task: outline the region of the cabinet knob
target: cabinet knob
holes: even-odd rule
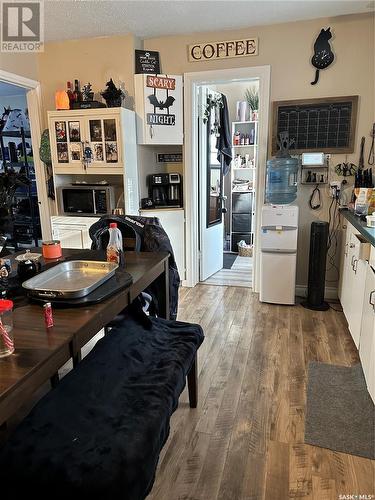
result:
[[[373,301],[373,295],[375,295],[375,290],[374,290],[370,293],[369,298],[369,304],[373,306],[374,310],[375,308],[375,298]]]

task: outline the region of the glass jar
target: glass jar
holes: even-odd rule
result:
[[[10,355],[14,352],[13,327],[13,302],[10,300],[0,299],[0,358]]]
[[[44,258],[47,259],[54,259],[59,258],[62,256],[62,252],[61,245],[59,240],[51,240],[47,241],[43,241],[42,244],[42,253]]]

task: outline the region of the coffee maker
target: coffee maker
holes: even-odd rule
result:
[[[182,207],[182,182],[180,174],[176,173],[161,173],[157,174],[153,174],[149,176],[149,196],[151,199],[154,207],[176,207],[174,208]]]

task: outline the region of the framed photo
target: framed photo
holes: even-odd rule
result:
[[[70,143],[70,148],[71,160],[74,161],[80,161],[81,159],[81,145],[77,143],[72,143],[71,145]]]
[[[91,142],[101,142],[102,140],[102,127],[101,120],[91,120],[89,121],[90,127],[90,136]]]
[[[93,161],[96,162],[103,162],[104,160],[104,154],[103,143],[94,143],[92,144],[93,156]]]
[[[68,122],[69,134],[69,141],[72,142],[79,142],[81,141],[80,130],[80,122],[78,121],[70,121]]]
[[[107,142],[105,143],[106,157],[106,161],[109,163],[114,163],[118,162],[118,156],[117,143],[115,142]]]
[[[58,121],[56,122],[55,123],[55,127],[56,141],[59,142],[66,142],[67,140],[66,123],[63,121]]]
[[[105,119],[104,121],[103,119],[104,127],[104,131],[105,141],[115,141],[117,140],[116,133],[116,120],[114,119]]]
[[[67,143],[57,143],[57,158],[59,163],[67,163],[69,162],[68,155],[68,147]]]

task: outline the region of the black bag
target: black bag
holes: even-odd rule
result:
[[[108,230],[110,222],[116,222],[118,227],[122,234],[124,242],[124,250],[131,249],[137,252],[167,252],[170,254],[169,261],[169,284],[170,318],[176,320],[178,307],[178,290],[180,283],[180,279],[177,268],[172,247],[169,239],[158,218],[154,217],[148,217],[121,215],[103,215],[101,219],[92,225],[89,230],[89,234],[92,241],[92,249],[100,250],[107,247],[109,236]],[[144,291],[151,295],[154,300],[149,312],[159,315],[159,299],[162,288],[156,283],[154,283]],[[128,241],[133,240],[133,245]]]

